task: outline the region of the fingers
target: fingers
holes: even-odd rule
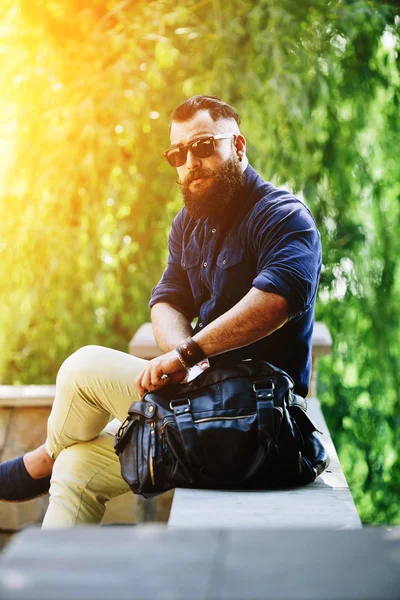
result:
[[[159,365],[155,365],[150,374],[150,382],[152,386],[156,387],[160,387],[160,385],[165,385],[166,380],[161,378],[164,374],[160,366]]]
[[[143,373],[143,369],[137,376],[135,379],[135,386],[137,391],[140,396],[143,396],[144,392],[144,389],[141,384],[142,380]]]
[[[153,391],[163,387],[169,383],[178,383],[182,382],[186,375],[186,371],[180,362],[172,352],[171,352],[148,362],[144,368],[138,375],[135,380],[135,384],[139,394],[142,396],[148,391]]]
[[[163,387],[169,383],[170,377],[162,372],[159,366],[150,365],[150,362],[149,365],[139,373],[135,380],[135,384],[139,394],[142,396],[148,391],[152,391]]]
[[[143,397],[147,390],[145,390],[139,382],[135,381],[135,386],[138,393],[140,397]]]

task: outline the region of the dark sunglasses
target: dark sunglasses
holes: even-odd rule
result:
[[[213,155],[215,151],[215,140],[226,139],[236,135],[232,133],[230,134],[220,134],[195,140],[184,146],[174,147],[163,153],[169,163],[173,167],[180,167],[186,162],[188,149],[191,149],[192,153],[198,158],[207,158]]]

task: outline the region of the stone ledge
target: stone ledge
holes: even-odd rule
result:
[[[100,528],[85,526],[61,530],[27,530],[19,534],[0,557],[0,597],[5,600],[107,600],[114,598],[121,600],[277,600],[398,600],[400,585],[400,528],[374,528],[352,531],[309,530],[305,528],[292,530],[273,529],[211,530],[177,530],[151,525],[131,528],[110,527]]]
[[[54,400],[56,385],[0,385],[0,408],[45,407],[51,407]]]

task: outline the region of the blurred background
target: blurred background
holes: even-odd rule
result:
[[[170,221],[182,205],[173,172],[161,155],[169,147],[168,126],[171,111],[189,96],[200,93],[215,95],[234,105],[242,117],[242,131],[247,138],[249,160],[264,178],[292,190],[310,206],[322,235],[324,259],[316,318],[327,324],[334,340],[333,354],[319,362],[319,397],[363,523],[400,524],[400,36],[400,4],[365,0],[187,0],[181,3],[167,0],[1,0],[0,15],[0,384],[54,383],[58,367],[67,356],[84,344],[101,344],[125,351],[134,331],[149,318],[148,302],[151,290],[164,270]]]

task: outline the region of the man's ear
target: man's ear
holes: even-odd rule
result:
[[[242,159],[245,154],[246,150],[246,140],[243,135],[240,134],[235,137],[235,145],[236,153],[240,160]]]

